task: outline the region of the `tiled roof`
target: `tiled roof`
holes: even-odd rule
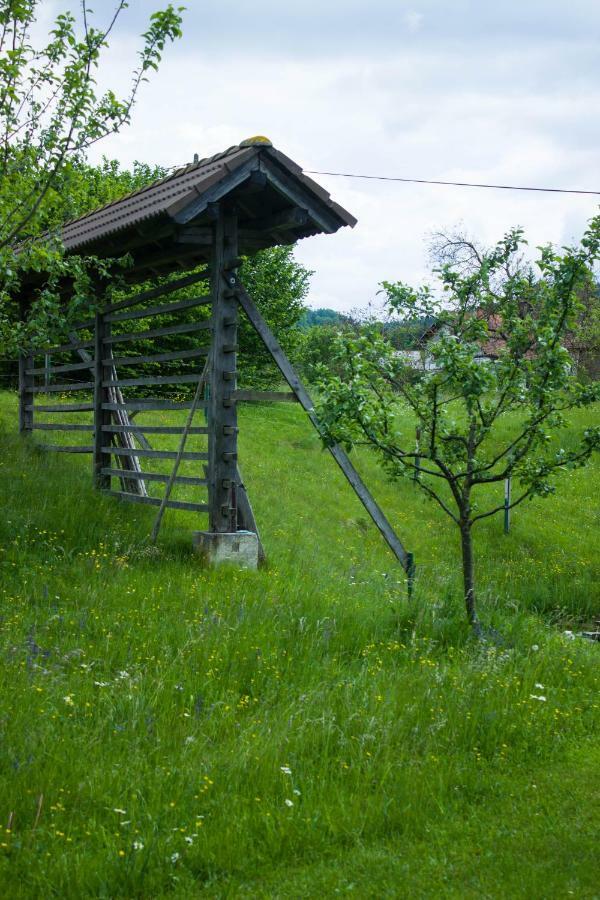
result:
[[[310,191],[320,203],[325,204],[339,221],[338,227],[355,224],[355,218],[332,200],[327,192],[304,174],[299,166],[275,148],[264,137],[245,141],[220,153],[178,169],[163,179],[86,214],[64,225],[61,233],[62,241],[67,249],[74,251],[84,248],[113,234],[161,216],[172,217],[189,202],[201,196],[219,182],[256,156],[264,156],[274,161]]]

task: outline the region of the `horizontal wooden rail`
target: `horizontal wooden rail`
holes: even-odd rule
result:
[[[86,369],[90,369],[90,362],[81,362],[79,363],[71,363],[57,366],[39,367],[26,370],[26,374],[31,375],[54,375],[60,373],[80,371]]]
[[[102,409],[110,411],[134,411],[138,412],[147,411],[170,411],[186,409],[190,409],[191,401],[185,401],[181,402],[156,398],[146,398],[138,400],[126,401],[123,403],[102,403]],[[203,403],[203,408],[207,405]]]
[[[200,273],[193,273],[177,280],[157,287],[105,307],[103,312],[108,314],[137,305],[146,301],[166,295],[180,289],[210,278],[210,272],[205,271]]]
[[[63,445],[42,444],[38,445],[41,449],[49,451],[72,453],[92,453],[94,450],[94,446],[82,445],[71,446]]]
[[[122,500],[157,506],[161,506],[162,500],[159,498],[144,496],[124,492],[108,490],[103,492],[109,495],[114,496]],[[201,512],[208,512],[209,508],[207,504],[202,504],[184,501],[167,500],[165,505],[170,508],[188,511]]]
[[[120,313],[109,314],[105,316],[105,320],[113,323],[123,321],[153,317],[157,315],[173,314],[182,311],[210,304],[212,299],[210,295],[152,307]]]
[[[36,386],[31,389],[33,393],[64,392],[70,392],[80,390],[91,390],[95,387],[93,382],[76,382],[74,383],[65,383],[61,384],[41,385]]]
[[[131,478],[139,480],[144,480],[162,482],[166,482],[171,478],[170,474],[161,473],[141,472],[131,472],[133,471],[118,468],[106,467],[101,470],[102,474],[122,478]],[[208,479],[194,476],[176,476],[175,483],[183,484],[193,486],[208,486]]]
[[[106,425],[102,427],[105,432],[116,433],[133,432],[135,433],[148,434],[179,435],[184,431],[183,426],[168,426],[146,425],[140,425],[136,424],[126,425]],[[208,427],[195,426],[188,429],[188,434],[199,435],[207,435],[209,431]]]
[[[103,360],[103,365],[110,366],[131,366],[154,363],[194,359],[204,357],[208,354],[209,347],[190,350],[186,350],[150,355],[140,355],[116,357],[109,357]]]
[[[93,432],[96,427],[92,424],[66,423],[40,423],[34,421],[32,428],[37,430],[50,431],[58,431],[60,430],[76,432]]]
[[[157,459],[174,459],[178,456],[177,451],[150,450],[144,448],[138,449],[106,446],[102,448],[102,453],[111,454],[117,456],[133,456]],[[209,454],[206,452],[185,451],[181,459],[188,460],[201,460],[205,461],[209,459]]]
[[[70,325],[71,330],[77,331],[85,329],[89,329],[93,330],[95,327],[95,317],[90,319],[81,321],[74,324]]]
[[[235,400],[239,402],[259,403],[262,402],[299,402],[297,397],[294,393],[290,392],[258,391],[252,390],[237,390],[230,396]]]
[[[82,350],[83,349],[90,349],[94,347],[94,340],[86,340],[88,341],[69,343],[70,344],[43,347],[34,353],[35,356],[46,354],[53,354],[64,353]]]
[[[81,403],[79,404],[37,405],[29,405],[25,408],[29,411],[49,413],[62,412],[66,413],[75,412],[89,412],[94,410],[94,403]]]
[[[138,341],[173,334],[182,334],[195,332],[210,329],[210,320],[199,322],[185,323],[139,332],[131,332],[123,334],[117,334],[104,338],[103,344],[111,344],[121,342],[125,342]]]
[[[178,375],[160,376],[158,375],[139,378],[125,379],[107,380],[102,382],[102,387],[117,387],[121,388],[159,384],[163,385],[172,384],[189,384],[198,382],[200,374],[182,374]]]

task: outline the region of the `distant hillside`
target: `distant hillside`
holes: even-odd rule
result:
[[[330,325],[334,325],[343,322],[347,317],[333,309],[323,308],[317,309],[307,309],[303,315],[299,322],[299,327],[307,329],[315,326]]]

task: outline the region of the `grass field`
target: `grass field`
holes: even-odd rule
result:
[[[203,518],[167,510],[157,549],[147,545],[155,510],[100,496],[91,489],[90,457],[47,454],[16,434],[16,398],[0,393],[0,592],[0,825],[0,896],[13,898],[226,897],[597,898],[600,836],[600,645],[563,635],[600,615],[600,464],[564,476],[558,496],[518,508],[508,537],[499,518],[481,521],[475,534],[481,619],[502,632],[504,646],[480,645],[470,636],[461,604],[456,528],[410,484],[391,485],[366,454],[357,463],[418,565],[414,599],[408,602],[403,574],[296,406],[248,407],[240,411],[240,458],[270,562],[261,571],[203,570],[191,550],[190,530],[206,527]]]

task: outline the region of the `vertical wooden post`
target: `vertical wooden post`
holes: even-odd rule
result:
[[[102,473],[102,468],[110,467],[111,457],[110,453],[104,453],[102,447],[110,445],[111,435],[103,427],[111,423],[111,412],[103,409],[103,404],[108,402],[109,389],[103,386],[103,381],[109,378],[110,366],[104,366],[103,359],[107,352],[103,339],[110,334],[110,325],[100,310],[95,317],[94,386],[94,435],[93,478],[95,487],[99,489],[110,489],[110,476]]]
[[[235,292],[227,287],[223,274],[229,270],[234,274],[234,270],[229,268],[237,256],[237,217],[221,208],[214,227],[211,268],[212,316],[212,341],[210,375],[209,428],[209,531],[217,533],[237,532],[236,476],[237,472],[237,407],[232,395],[236,388],[236,351],[238,308]]]
[[[504,495],[504,533],[508,535],[510,528],[510,514],[511,492],[511,480],[510,477],[505,480],[504,486],[505,490]]]
[[[23,433],[31,431],[33,427],[33,411],[34,395],[33,391],[34,381],[34,376],[27,374],[27,370],[32,369],[34,365],[34,359],[33,355],[19,354],[19,431]]]

